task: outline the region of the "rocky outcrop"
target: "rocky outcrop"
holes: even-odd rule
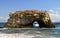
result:
[[[44,11],[34,10],[25,10],[21,11],[12,12],[9,14],[10,18],[9,18],[7,23],[4,27],[17,28],[33,28],[33,22],[36,21],[39,23],[39,27],[42,28],[42,27],[49,28],[54,28],[55,27],[51,21],[49,14],[49,12],[48,11]]]

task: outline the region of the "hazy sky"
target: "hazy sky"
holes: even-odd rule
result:
[[[9,16],[8,17],[9,12],[11,12],[19,10],[26,10],[31,9],[29,10],[33,9],[42,10],[46,10],[50,11],[50,16],[53,22],[60,22],[60,16],[59,18],[60,14],[60,0],[0,0],[0,22],[3,22],[7,20]]]

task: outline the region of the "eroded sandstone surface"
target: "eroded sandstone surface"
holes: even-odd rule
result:
[[[54,28],[55,27],[51,21],[49,14],[49,12],[48,11],[44,11],[34,10],[25,10],[21,11],[12,12],[9,14],[10,18],[9,17],[7,24],[3,27],[14,28],[33,28],[33,22],[36,21],[39,23],[39,28],[45,27],[46,28]]]

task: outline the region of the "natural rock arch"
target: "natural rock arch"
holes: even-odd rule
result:
[[[44,11],[34,10],[23,10],[25,11],[20,11],[12,12],[9,14],[10,18],[9,18],[7,23],[4,27],[19,28],[30,28],[28,27],[32,28],[33,28],[32,22],[33,23],[34,21],[38,21],[40,29],[41,28],[43,27],[48,28],[54,28],[55,27],[51,21],[49,14],[49,12],[48,11]]]

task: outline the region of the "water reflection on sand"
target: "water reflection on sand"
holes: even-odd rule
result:
[[[4,35],[4,38],[11,38],[12,36],[13,38],[60,38],[60,31],[58,31],[58,30],[60,30],[60,29],[46,29],[44,28],[44,29],[40,29],[40,28],[0,28],[0,38],[3,38]],[[57,31],[56,31],[57,30]]]

